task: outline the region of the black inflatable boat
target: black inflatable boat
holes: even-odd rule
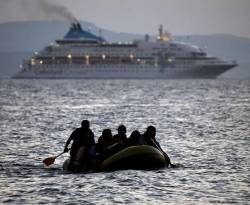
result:
[[[164,155],[157,149],[151,146],[145,145],[140,145],[136,146],[131,146],[119,151],[111,156],[102,161],[98,166],[97,170],[100,171],[109,171],[118,170],[135,169],[139,170],[148,169],[161,168],[165,166],[166,164]],[[68,159],[64,162],[63,167],[63,169],[69,171],[77,172],[83,170],[84,170],[84,168],[80,163],[76,162],[72,162]]]

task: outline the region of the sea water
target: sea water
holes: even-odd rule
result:
[[[222,80],[0,80],[0,204],[152,204],[249,204],[250,198],[250,137],[250,81]],[[42,160],[47,157],[56,155],[62,152],[65,142],[73,130],[78,127],[83,119],[91,120],[91,128],[95,134],[97,140],[104,128],[110,128],[115,135],[118,124],[123,124],[127,126],[128,135],[136,129],[143,133],[148,125],[154,125],[157,130],[157,139],[163,148],[169,155],[173,163],[177,164],[177,168],[169,168],[154,170],[139,171],[131,170],[82,174],[73,174],[62,171],[62,164],[69,154],[63,155],[57,159],[51,168],[43,168]]]

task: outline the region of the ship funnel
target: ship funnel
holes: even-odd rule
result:
[[[81,24],[77,21],[75,22],[73,22],[71,23],[70,32],[81,32],[82,30]]]
[[[76,22],[72,22],[70,28],[68,32],[64,37],[64,39],[82,39],[92,41],[106,41],[101,37],[99,37],[89,31],[83,30],[81,25],[77,20]]]
[[[82,30],[81,24],[78,22],[76,24],[78,30]]]

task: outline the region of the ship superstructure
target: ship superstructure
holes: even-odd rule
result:
[[[72,24],[69,31],[62,40],[57,40],[53,45],[49,45],[39,52],[35,52],[34,56],[30,59],[23,62],[21,71],[14,76],[16,78],[91,78],[95,79],[110,78],[125,78],[148,79],[161,78],[165,79],[174,78],[214,78],[226,71],[236,66],[236,62],[231,62],[222,60],[216,57],[211,57],[202,49],[195,46],[184,43],[174,41],[168,32],[163,32],[163,27],[160,26],[157,39],[151,40],[149,35],[145,35],[145,39],[131,42],[118,42],[114,43],[106,41],[105,39],[90,32],[83,30],[80,24],[77,22]]]

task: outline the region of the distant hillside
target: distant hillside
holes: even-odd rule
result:
[[[33,52],[41,49],[45,46],[57,39],[62,38],[67,32],[69,28],[69,23],[60,21],[36,21],[34,22],[16,22],[0,24],[0,77],[8,77],[14,74],[19,69],[19,65],[22,61],[22,59],[27,58],[32,55]],[[225,73],[220,77],[229,78],[250,78],[250,39],[224,34],[218,34],[214,35],[201,35],[179,36],[174,37],[175,40],[185,42],[196,45],[203,48],[206,48],[209,54],[225,58],[235,59],[239,62],[240,66]],[[117,33],[107,30],[98,28],[93,24],[85,22],[81,22],[84,29],[89,29],[94,33],[103,37],[110,41],[129,41],[135,39],[141,39],[145,36],[125,33]]]
[[[8,78],[12,76],[20,69],[19,67],[23,59],[26,59],[32,56],[33,52],[28,52],[24,51],[22,52],[18,52],[12,51],[14,52],[0,52],[0,78]]]
[[[57,39],[61,39],[69,31],[70,23],[62,21],[31,21],[29,22],[15,22],[0,24],[0,52],[25,51],[33,51],[42,49],[46,45],[47,45]],[[105,38],[110,41],[127,40],[131,40],[137,38],[141,38],[141,36],[137,35],[122,33],[116,33],[101,28],[101,35]],[[93,24],[85,22],[81,22],[83,29],[90,30],[97,35],[100,35],[100,29]]]

